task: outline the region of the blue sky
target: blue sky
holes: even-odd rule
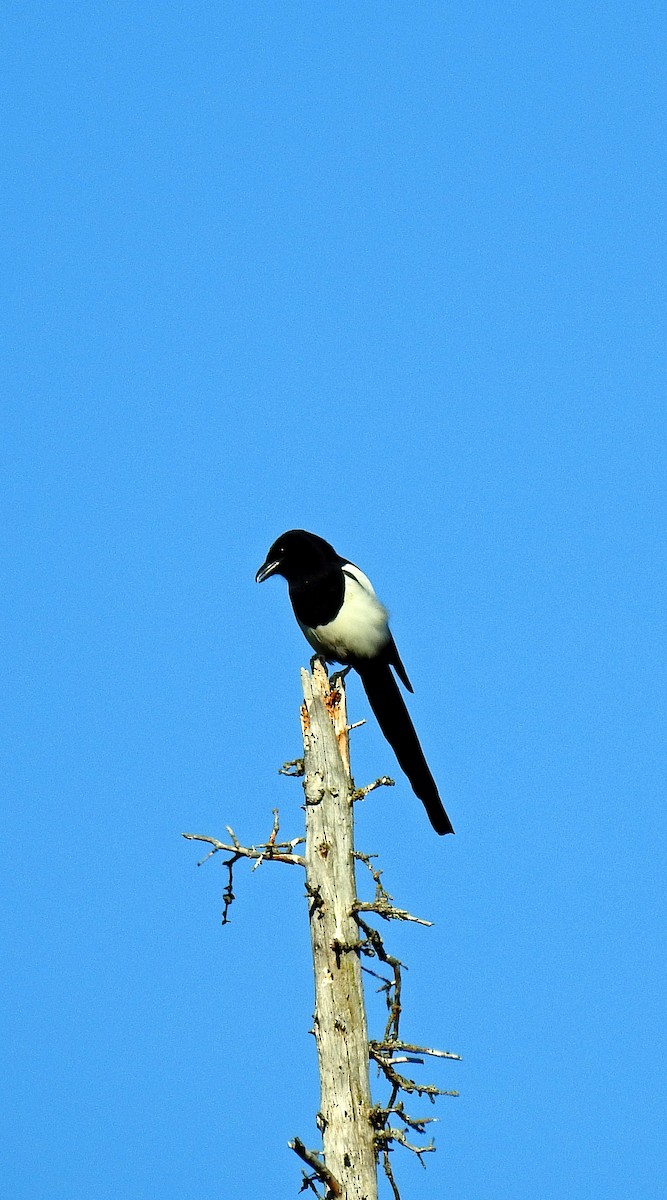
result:
[[[664,10],[656,5],[438,4],[209,4],[184,5],[9,4],[3,9],[2,476],[5,838],[2,875],[6,1022],[5,1189],[14,1200],[231,1200],[297,1193],[301,1169],[286,1145],[295,1134],[316,1145],[317,1087],[306,911],[299,874],[286,868],[239,869],[232,925],[219,927],[224,872],[179,838],[183,830],[261,840],[278,805],[286,837],[301,831],[300,784],[278,777],[277,766],[298,754],[299,668],[309,657],[279,580],[256,589],[252,578],[272,539],[291,525],[314,529],[364,568],[390,609],[396,641],[416,689],[410,708],[458,835],[437,840],[371,721],[353,736],[356,782],[390,771],[398,786],[374,794],[358,812],[357,847],[377,853],[395,899],[436,926],[395,930],[389,946],[406,961],[404,1034],[464,1055],[424,1076],[462,1095],[438,1103],[437,1150],[425,1175],[406,1153],[394,1161],[403,1200],[427,1194],[484,1200],[657,1199],[664,1179],[664,614],[665,287]],[[366,716],[365,698],[353,679],[347,692],[352,719]],[[370,995],[372,1029],[383,1015]]]

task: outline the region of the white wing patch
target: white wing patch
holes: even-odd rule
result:
[[[345,589],[343,603],[336,617],[326,625],[318,626],[312,629],[301,626],[306,637],[315,650],[326,658],[345,664],[352,658],[371,658],[376,656],[390,640],[387,611],[378,599],[370,581],[361,570],[352,564],[346,563],[342,569],[345,579]]]
[[[376,594],[371,582],[365,574],[357,567],[351,563],[346,563],[344,567],[342,568],[344,575],[355,580],[367,591],[374,597]]]

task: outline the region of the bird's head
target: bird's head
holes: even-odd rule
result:
[[[289,581],[302,578],[320,570],[328,564],[338,562],[338,557],[333,547],[322,538],[304,530],[291,530],[282,534],[271,546],[264,562],[256,574],[256,582],[260,583],[272,575],[280,574]]]

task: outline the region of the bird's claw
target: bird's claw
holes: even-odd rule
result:
[[[338,686],[339,682],[344,679],[351,669],[350,665],[336,671],[330,676],[329,681],[330,687],[334,687]]]

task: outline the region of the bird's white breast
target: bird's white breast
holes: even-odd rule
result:
[[[312,628],[302,627],[306,637],[317,653],[344,664],[352,658],[371,658],[379,654],[390,638],[387,611],[378,599],[368,578],[354,564],[346,564],[343,569],[345,587],[343,603],[336,617],[330,623]]]

